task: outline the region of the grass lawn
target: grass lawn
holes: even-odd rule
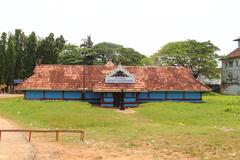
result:
[[[120,147],[129,148],[148,147],[154,150],[162,148],[190,155],[204,160],[207,156],[210,159],[238,159],[240,156],[240,97],[236,96],[208,95],[204,95],[204,99],[205,103],[188,103],[172,102],[150,103],[141,104],[139,108],[134,108],[135,113],[127,114],[117,112],[115,109],[108,109],[91,106],[90,104],[81,102],[47,101],[28,101],[21,98],[0,99],[0,115],[10,118],[27,127],[48,128],[56,128],[83,129],[86,133],[86,141],[95,142],[104,142],[118,145]]]

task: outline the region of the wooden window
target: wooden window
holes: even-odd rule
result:
[[[225,66],[227,69],[228,65],[228,64],[229,63],[225,62]]]
[[[127,98],[128,96],[129,98],[136,97],[136,93],[130,92],[129,93],[125,93],[125,97]]]
[[[104,93],[104,97],[107,98],[112,98],[113,96],[113,94],[111,93]]]

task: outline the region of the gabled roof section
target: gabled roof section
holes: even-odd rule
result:
[[[240,48],[238,48],[236,49],[227,55],[227,58],[231,58],[240,57]]]
[[[105,76],[105,83],[135,83],[135,79],[134,75],[128,72],[122,65],[118,65],[117,68],[113,69],[110,73]]]
[[[115,75],[118,71],[122,71],[125,75],[129,77],[132,76],[134,76],[130,73],[125,69],[124,69],[122,65],[118,65],[117,68],[113,69],[107,76],[111,76],[111,77]]]
[[[115,64],[110,60],[103,66],[111,68],[115,67]]]
[[[110,92],[131,92],[154,91],[210,91],[210,89],[206,86],[201,83],[192,76],[188,69],[181,67],[167,67],[145,66],[123,66],[125,73],[130,76],[134,76],[135,83],[105,83],[105,79],[107,75],[114,75],[115,71],[119,70],[119,68],[117,69],[115,65],[59,65],[37,65],[32,76],[26,79],[17,86],[16,90],[64,90],[79,91]]]

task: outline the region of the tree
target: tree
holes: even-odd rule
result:
[[[14,39],[14,43],[16,54],[16,61],[15,70],[15,74],[14,78],[19,79],[23,78],[23,60],[25,45],[26,37],[24,33],[21,29],[17,29],[15,30]]]
[[[81,51],[80,49],[80,54],[82,58],[83,59],[82,64],[89,65],[93,65],[94,63],[94,61],[96,54],[95,50],[93,48],[93,44],[94,44],[91,39],[91,36],[87,36],[87,38],[86,39],[82,39],[83,43],[81,44],[80,45]]]
[[[55,34],[51,33],[46,38],[40,41],[39,46],[37,50],[37,58],[41,58],[42,59],[42,63],[47,64],[57,64],[58,60],[59,53],[61,52],[64,46],[65,42],[63,36],[61,36],[55,40],[54,35]]]
[[[93,44],[94,44],[92,40],[90,35],[88,36],[86,37],[88,38],[82,39],[83,43],[81,44],[80,45],[81,48],[93,48]]]
[[[6,56],[6,52],[7,40],[7,35],[4,31],[1,36],[0,43],[0,84],[3,84],[5,81],[5,76],[6,64],[5,60]]]
[[[11,34],[8,39],[7,48],[5,62],[6,60],[6,78],[5,80],[7,85],[13,84],[12,83],[13,78],[14,80],[15,63],[15,53],[16,55],[14,43],[14,38]]]
[[[94,47],[95,53],[96,51],[96,57],[94,63],[101,64],[105,64],[108,59],[112,59],[113,62],[117,64],[117,63],[121,63],[123,65],[141,65],[141,60],[147,56],[145,56],[143,55],[131,48],[125,48],[124,46],[112,43],[107,42],[103,42],[103,43],[96,44]]]
[[[21,76],[26,77],[27,77],[31,75],[35,67],[36,61],[36,54],[38,45],[37,42],[37,38],[35,32],[33,32],[27,37],[25,49],[24,51],[23,64],[23,75]]]
[[[66,41],[62,35],[59,36],[61,37],[56,38],[55,45],[57,54],[58,53],[60,53],[63,49],[65,45]]]
[[[217,47],[209,41],[203,42],[198,42],[195,40],[188,40],[186,41],[171,42],[162,47],[158,52],[153,55],[153,60],[155,65],[181,66],[189,68],[193,71],[193,75],[196,79],[199,75],[203,75],[209,78],[214,78],[218,76],[217,71],[217,62],[216,60],[219,56],[215,53],[220,49]]]
[[[69,64],[74,65],[79,64],[77,65],[82,64],[83,64],[83,59],[81,55],[80,54],[80,47],[78,46],[73,45],[69,44],[68,45],[67,44],[61,52],[60,51],[59,58],[59,63],[62,64]]]

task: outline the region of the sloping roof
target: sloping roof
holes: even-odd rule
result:
[[[150,91],[192,91],[209,91],[210,89],[201,83],[193,77],[190,73],[188,69],[181,67],[167,67],[145,66],[124,66],[125,69],[135,76],[135,83],[131,84],[115,84],[105,83],[105,76],[111,72],[116,66],[108,63],[105,65],[63,65],[37,65],[32,76],[26,79],[16,87],[17,90],[82,90],[100,92],[109,91],[116,92],[127,91],[131,92]]]
[[[236,49],[227,55],[227,58],[231,58],[240,57],[240,48],[238,48]]]

